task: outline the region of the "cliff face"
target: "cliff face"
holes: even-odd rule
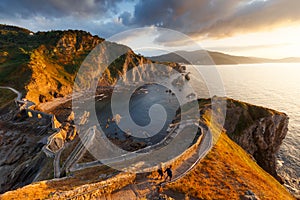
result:
[[[39,32],[34,35],[40,42],[40,45],[33,49],[29,52],[30,58],[28,66],[31,71],[31,74],[28,81],[24,86],[26,90],[26,98],[36,103],[36,104],[48,101],[54,98],[61,97],[71,93],[72,91],[73,83],[76,76],[76,72],[87,55],[95,46],[104,40],[98,37],[83,31],[56,31],[52,32]],[[44,41],[48,39],[52,39],[47,43]]]
[[[1,25],[0,28],[0,63],[1,67],[0,74],[0,84],[13,87],[22,92],[24,96],[28,95],[28,98],[36,103],[42,102],[69,93],[75,74],[81,63],[89,52],[99,43],[104,40],[97,36],[93,36],[89,33],[82,31],[61,31],[39,32],[32,34],[28,31],[22,31],[23,29]]]
[[[269,173],[277,179],[278,181],[282,182],[276,171],[276,158],[275,156],[279,149],[281,144],[287,133],[288,129],[288,117],[286,114],[282,113],[272,110],[260,107],[229,99],[227,102],[227,115],[224,127],[227,131],[227,133],[231,139],[241,146],[245,150],[252,155],[260,166]]]
[[[38,180],[44,179],[51,178],[53,173],[52,166],[52,158],[48,158],[42,151],[43,146],[46,144],[47,139],[52,133],[50,126],[52,122],[48,119],[36,119],[27,117],[26,113],[23,112],[8,121],[4,121],[0,120],[0,178],[0,193],[10,190],[18,188]],[[41,175],[41,179],[37,177]]]

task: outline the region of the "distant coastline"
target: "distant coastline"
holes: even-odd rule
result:
[[[150,59],[154,61],[167,62],[174,62],[187,64],[202,65],[227,65],[244,64],[267,63],[300,63],[300,58],[298,57],[294,57],[278,59],[260,58],[256,57],[236,56],[219,52],[208,51],[204,50],[198,50],[194,51],[178,51],[166,54],[164,54],[156,56],[148,57]],[[208,59],[209,55],[211,59]]]

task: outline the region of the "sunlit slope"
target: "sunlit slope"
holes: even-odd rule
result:
[[[231,140],[229,138],[224,132],[220,137],[219,140],[212,150],[191,172],[181,179],[168,185],[167,188],[178,192],[188,194],[191,196],[203,199],[239,199],[246,191],[250,190],[256,194],[260,199],[293,199],[293,197],[287,192],[285,188],[276,181],[272,176],[267,173],[260,167],[256,163],[243,149]]]

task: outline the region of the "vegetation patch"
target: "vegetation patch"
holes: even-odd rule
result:
[[[10,90],[6,89],[1,89],[0,87],[0,109],[4,108],[5,107],[10,103],[14,101],[14,99],[18,96],[15,93]]]

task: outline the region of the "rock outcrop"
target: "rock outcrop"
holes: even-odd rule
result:
[[[288,129],[288,117],[286,114],[269,109],[264,108],[237,101],[228,98],[227,105],[227,112],[226,119],[224,127],[227,131],[230,138],[238,144],[249,153],[251,154],[260,166],[279,181],[282,182],[281,178],[277,175],[276,168],[276,155],[287,133]]]
[[[240,196],[240,199],[243,200],[259,200],[259,198],[250,190],[249,190],[245,192],[245,194]]]
[[[46,167],[47,166],[52,166],[52,159],[47,157],[42,151],[43,146],[46,145],[47,137],[51,135],[51,121],[46,119],[30,118],[24,112],[17,114],[15,118],[8,121],[0,121],[0,178],[0,193],[10,190],[18,188],[38,180],[51,178],[53,172],[52,167]]]

